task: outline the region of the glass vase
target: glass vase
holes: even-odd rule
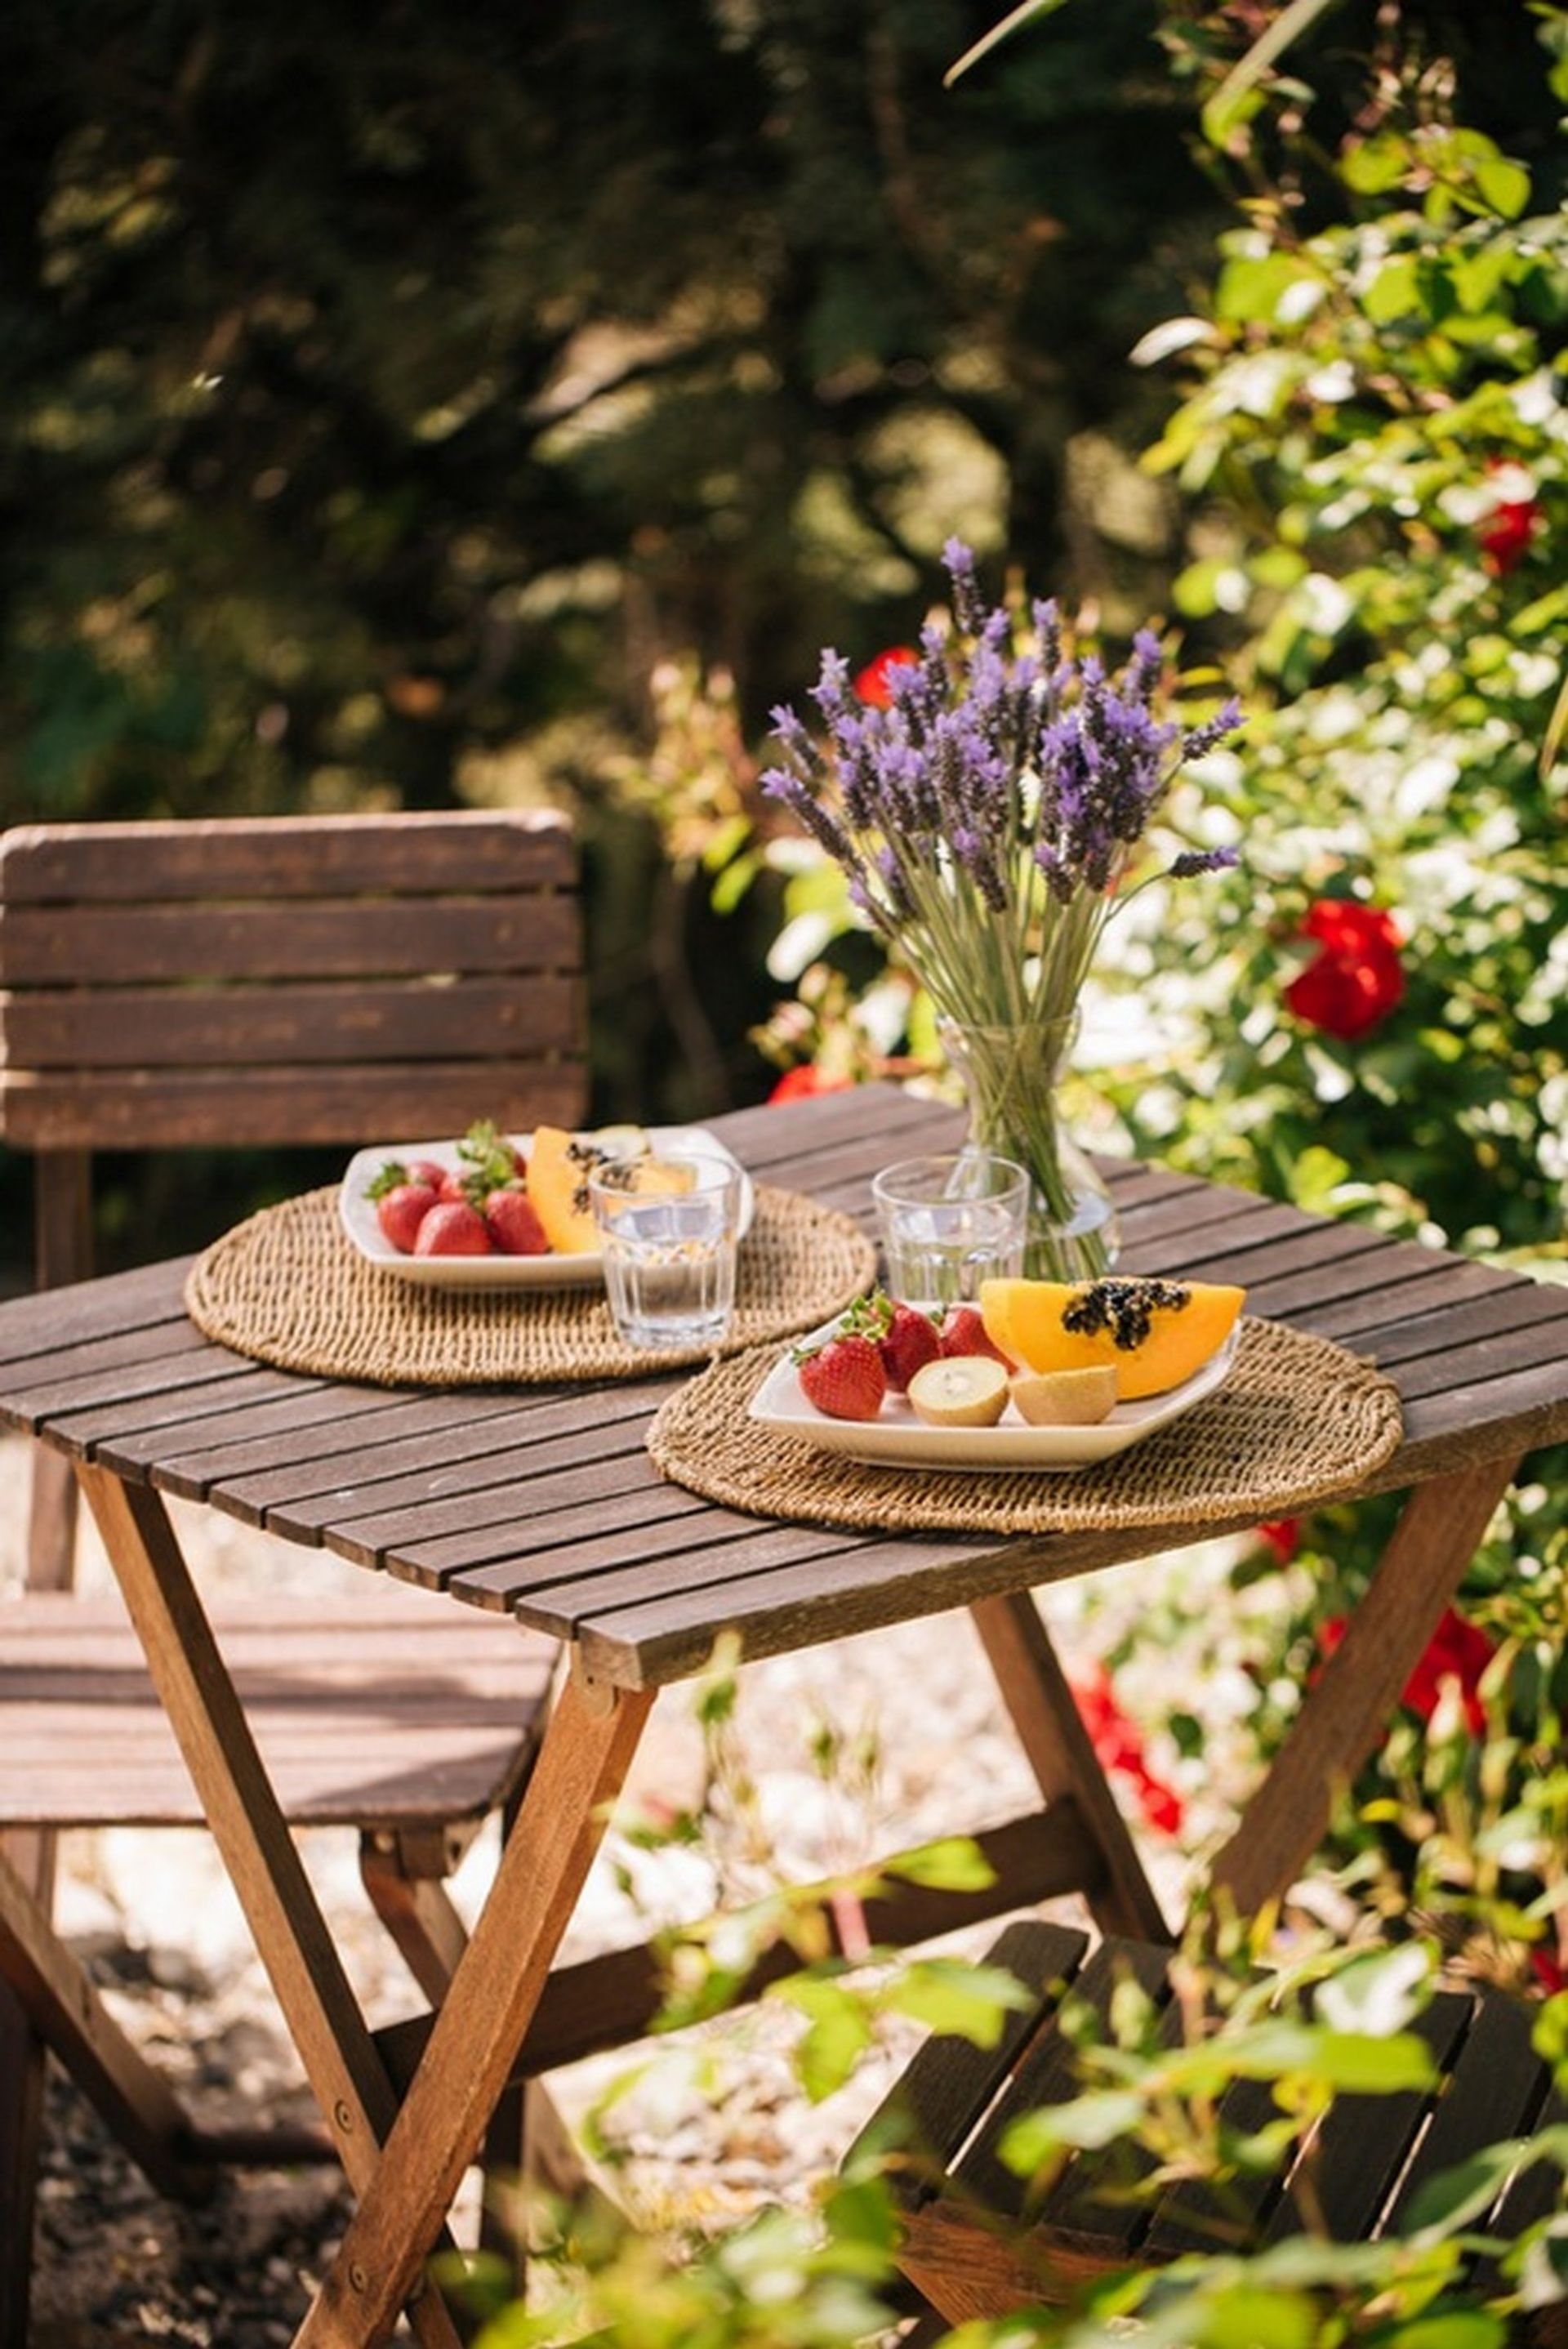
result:
[[[968,1145],[1001,1154],[1029,1170],[1033,1192],[1024,1270],[1027,1278],[1075,1281],[1099,1278],[1114,1264],[1119,1243],[1118,1220],[1108,1185],[1069,1133],[1060,1113],[1058,1092],[1078,1030],[1077,1010],[1059,1020],[985,1027],[944,1019],[938,1030],[944,1052],[965,1084],[969,1112]]]

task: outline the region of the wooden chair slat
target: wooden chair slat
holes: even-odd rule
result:
[[[999,2155],[1002,2141],[1014,2120],[1035,2108],[1068,2100],[1080,2092],[1083,2084],[1078,2052],[1052,2015],[985,2119],[975,2139],[954,2170],[954,2186],[959,2195],[975,2199],[990,2210],[1016,2217],[1028,2182],[1006,2166]],[[1100,1943],[1084,1964],[1072,1986],[1075,1998],[1093,2010],[1104,2029],[1118,1982],[1131,1978],[1152,1999],[1162,2003],[1168,1993],[1169,1951],[1139,1942]]]
[[[296,903],[287,900],[144,906],[0,906],[0,980],[7,989],[41,986],[104,988],[203,980],[232,988],[243,981],[407,975],[568,970],[580,967],[581,934],[575,900],[563,894],[463,896],[424,900],[373,896]]]
[[[227,1463],[205,1474],[204,1490],[222,1484],[231,1505],[258,1512],[273,1529],[315,1541],[328,1524],[348,1523],[374,1509],[378,1514],[442,1499],[451,1492],[456,1464],[468,1463],[462,1481],[465,1492],[482,1492],[488,1484],[511,1481],[538,1468],[614,1456],[640,1444],[646,1419],[646,1404],[624,1393],[603,1408],[586,1431],[572,1399],[520,1402],[505,1392],[424,1419],[411,1410],[400,1436],[396,1425],[374,1427],[375,1444],[351,1449],[351,1432],[311,1460],[291,1449],[285,1464],[264,1464],[246,1470]],[[637,1422],[628,1438],[624,1423]]]
[[[1398,2234],[1422,2189],[1433,2178],[1470,2159],[1488,2146],[1530,2133],[1536,2126],[1551,2084],[1547,2067],[1533,2054],[1531,2015],[1522,2002],[1500,1997],[1472,1997],[1469,2027],[1462,2045],[1451,2062],[1446,2090],[1435,2106],[1429,2126],[1402,2178],[1380,2231]]]
[[[526,976],[469,978],[462,990],[417,978],[387,983],[347,979],[329,986],[288,983],[203,990],[116,988],[111,1000],[96,988],[53,989],[0,998],[0,1040],[6,1061],[24,1069],[111,1071],[192,1068],[313,1067],[320,1063],[493,1058],[578,1051],[583,1030],[580,978],[552,970]]]
[[[896,2185],[901,2200],[908,2205],[927,2199],[940,2189],[940,2170],[949,2168],[1054,2005],[1058,1984],[1065,1991],[1078,1974],[1089,1942],[1087,1933],[1027,1919],[1010,1925],[987,1953],[986,1964],[1014,1975],[1036,2002],[1028,2008],[1007,2011],[996,2045],[987,2048],[963,2037],[934,2034],[918,2048],[892,2090],[858,2134],[856,2143],[897,2144],[907,2148],[908,2165]]]
[[[1264,2243],[1275,2243],[1304,2231],[1314,2206],[1328,2236],[1340,2242],[1360,2241],[1375,2235],[1432,2102],[1430,2091],[1410,2090],[1371,2095],[1338,2095],[1296,2165],[1263,2234]],[[1408,2028],[1430,2049],[1438,2081],[1442,2081],[1470,2024],[1473,2002],[1469,1993],[1439,1992]]]
[[[410,812],[372,824],[358,817],[317,817],[300,823],[273,818],[156,821],[78,826],[18,826],[0,839],[0,890],[16,903],[159,901],[218,895],[321,896],[344,887],[414,893],[572,885],[576,872],[571,825],[556,812],[541,811],[497,815],[481,812]]]
[[[366,1136],[423,1140],[461,1132],[479,1116],[489,1116],[506,1128],[578,1123],[587,1097],[586,1063],[567,1060],[534,1061],[500,1055],[446,1063],[387,1062],[330,1070],[260,1068],[242,1087],[219,1069],[138,1073],[119,1091],[82,1092],[72,1080],[50,1074],[0,1074],[0,1124],[13,1145],[42,1151],[79,1147],[101,1150],[362,1143]],[[407,1132],[416,1119],[427,1125],[428,1134]]]

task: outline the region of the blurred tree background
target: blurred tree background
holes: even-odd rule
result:
[[[1170,608],[1171,583],[1191,560],[1179,490],[1137,469],[1174,395],[1129,354],[1211,278],[1224,205],[1193,155],[1194,96],[1157,36],[1184,12],[1191,39],[1245,39],[1257,8],[1072,4],[947,89],[943,73],[999,14],[992,0],[565,0],[548,9],[478,0],[447,10],[325,0],[300,14],[257,0],[14,0],[4,36],[0,190],[6,226],[0,298],[0,714],[4,822],[546,801],[575,811],[587,855],[599,1115],[706,1113],[764,1092],[770,1075],[747,1035],[777,994],[762,966],[779,908],[766,885],[716,915],[700,865],[716,827],[738,812],[771,703],[801,691],[824,641],[861,660],[917,629],[949,532],[1100,614],[1111,633]],[[1539,150],[1553,120],[1523,0],[1475,15],[1459,4],[1408,11],[1435,43],[1475,51],[1470,116]],[[1354,0],[1315,36],[1318,75],[1355,81],[1387,9]],[[676,772],[649,752],[684,677],[688,700],[729,725]]]

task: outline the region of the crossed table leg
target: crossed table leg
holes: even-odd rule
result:
[[[458,2329],[424,2271],[459,2186],[503,2090],[657,1692],[572,1678],[562,1691],[490,1893],[400,2106],[363,2020],[275,1800],[159,1495],[97,1466],[77,1468],[173,1727],[291,2033],[360,2202],[332,2270],[296,2336],[296,2349],[368,2349],[388,2337],[403,2307],[426,2349],[456,2349]],[[1506,1461],[1434,1479],[1409,1500],[1367,1595],[1214,1873],[1251,1909],[1284,1887],[1321,1836],[1334,1789],[1370,1751],[1513,1473]],[[1103,1859],[1104,1882],[1091,1904],[1103,1928],[1165,1936],[1162,1920],[1074,1709],[1059,1664],[1027,1591],[976,1602],[972,1609],[1003,1694],[1047,1800],[1070,1795],[1084,1812]]]

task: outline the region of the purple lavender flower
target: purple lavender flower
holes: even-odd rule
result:
[[[1054,600],[1032,605],[1036,648],[1019,648],[1008,610],[985,607],[970,548],[953,538],[942,555],[952,584],[952,628],[934,618],[921,630],[919,659],[889,669],[886,708],[857,700],[842,657],[826,650],[813,696],[826,732],[818,744],[789,708],[771,713],[784,761],[763,775],[763,789],[789,807],[847,872],[852,901],[898,947],[942,1010],[960,1019],[1007,1019],[1070,1007],[1122,877],[1181,761],[1210,750],[1233,732],[1241,715],[1234,701],[1191,730],[1153,715],[1164,657],[1152,631],[1140,630],[1123,670],[1113,676],[1095,652],[1074,653]],[[1232,850],[1183,852],[1167,869],[1181,878],[1235,863]]]

